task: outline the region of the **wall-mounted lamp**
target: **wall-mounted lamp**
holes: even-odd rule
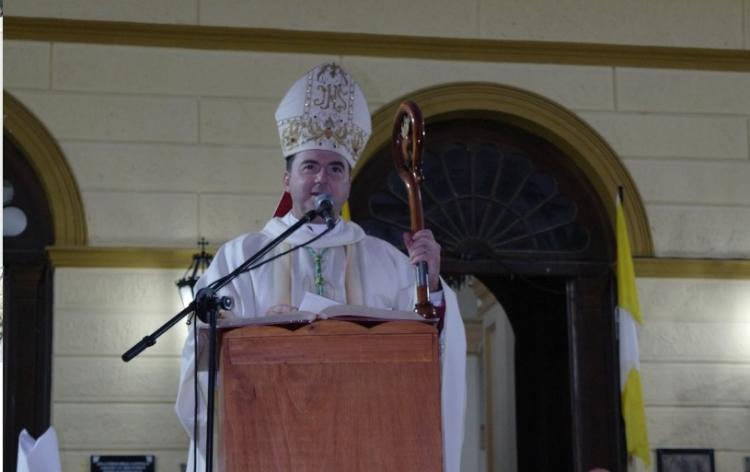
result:
[[[181,279],[177,280],[176,284],[184,307],[187,307],[194,298],[194,287],[200,277],[205,271],[211,262],[213,256],[205,251],[205,248],[209,243],[202,237],[198,243],[200,249],[200,253],[194,254],[190,265]]]

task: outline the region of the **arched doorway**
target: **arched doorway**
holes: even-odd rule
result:
[[[59,146],[40,121],[12,96],[4,91],[4,159],[4,221],[7,208],[11,208],[12,231],[4,233],[3,312],[4,438],[3,470],[15,470],[18,434],[25,427],[36,438],[50,425],[53,311],[53,269],[46,250],[51,246],[82,246],[86,244],[87,232],[80,192]]]
[[[613,471],[626,470],[619,405],[618,365],[611,266],[615,248],[610,202],[620,184],[638,194],[623,167],[600,165],[587,151],[587,146],[617,159],[602,140],[576,117],[535,95],[494,85],[492,94],[509,92],[513,106],[505,104],[488,111],[486,102],[470,96],[469,103],[484,103],[485,109],[449,110],[435,88],[409,96],[422,106],[419,95],[426,97],[427,138],[424,165],[426,182],[423,188],[426,221],[443,247],[443,271],[457,280],[468,273],[478,278],[502,304],[512,325],[515,337],[516,415],[518,470],[586,470],[601,466]],[[409,227],[405,192],[392,167],[386,128],[376,117],[374,139],[363,162],[357,167],[350,201],[352,217],[370,233],[402,246],[400,233]],[[651,252],[650,235],[643,217],[635,230],[641,255]],[[556,111],[559,123],[533,124],[533,108]],[[563,139],[551,130],[561,129],[565,117],[570,134]],[[460,86],[446,86],[449,95],[458,96]],[[643,216],[639,198],[630,212]],[[383,109],[395,109],[397,102]]]

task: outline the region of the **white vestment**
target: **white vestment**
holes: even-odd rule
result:
[[[414,268],[405,255],[385,241],[368,236],[356,223],[339,221],[333,230],[309,246],[316,253],[322,252],[321,265],[326,297],[340,302],[386,309],[411,310],[414,305]],[[315,292],[315,267],[310,250],[303,248],[240,276],[221,290],[219,294],[234,297],[234,306],[229,316],[246,317],[264,316],[270,307],[282,303],[298,306],[306,292]],[[440,340],[442,389],[442,419],[445,471],[459,472],[464,431],[466,340],[455,293],[443,283],[445,314]],[[230,272],[296,221],[290,212],[286,217],[271,219],[260,233],[246,234],[230,241],[220,248],[209,268],[197,284],[196,290]],[[193,440],[194,400],[194,345],[192,332],[188,336],[183,350],[181,376],[175,411],[189,435]],[[198,470],[205,470],[202,456],[205,451],[207,381],[205,366],[207,362],[207,342],[199,339],[199,427]],[[291,246],[305,243],[321,231],[318,225],[305,225],[286,240],[273,254]],[[187,471],[192,471],[192,448]],[[215,455],[220,453],[220,447],[214,447]]]

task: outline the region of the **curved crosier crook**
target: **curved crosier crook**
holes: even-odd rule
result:
[[[423,180],[422,163],[424,136],[424,123],[420,108],[413,101],[406,101],[401,103],[395,117],[392,135],[392,157],[397,171],[407,189],[411,221],[411,231],[414,233],[424,228],[424,221],[422,207],[422,200],[420,186]],[[429,300],[428,271],[427,263],[422,261],[416,265],[417,269],[416,299],[415,312],[426,318],[433,318],[437,316],[435,308]]]

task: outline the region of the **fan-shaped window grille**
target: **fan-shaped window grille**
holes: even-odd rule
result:
[[[608,221],[593,191],[581,173],[573,167],[561,151],[543,139],[517,128],[489,120],[459,120],[428,125],[423,169],[425,176],[422,192],[426,227],[431,229],[442,246],[444,260],[457,272],[487,271],[480,266],[503,260],[535,260],[550,264],[562,261],[608,262],[611,253],[605,242],[611,240],[602,233],[610,231]],[[410,228],[408,203],[405,187],[393,168],[388,146],[378,152],[358,174],[352,193],[352,216],[368,233],[387,240],[403,249],[401,234]]]

